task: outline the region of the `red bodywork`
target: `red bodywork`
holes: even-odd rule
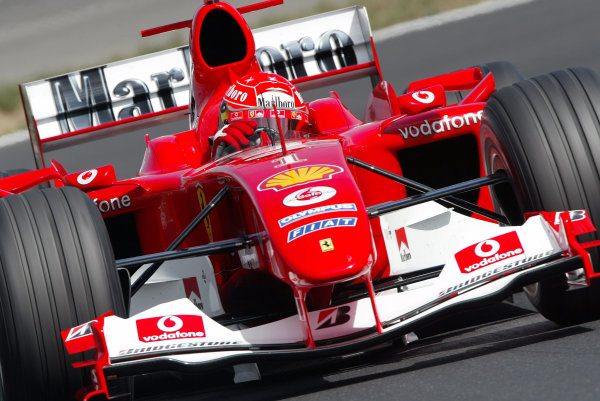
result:
[[[235,293],[232,283],[257,270],[271,275],[291,286],[298,301],[300,314],[307,312],[304,300],[310,289],[312,305],[328,305],[333,284],[356,280],[365,281],[372,294],[371,280],[386,277],[390,268],[378,218],[369,220],[366,210],[368,206],[406,198],[406,187],[366,170],[347,164],[346,157],[351,156],[399,175],[406,169],[401,153],[417,148],[426,149],[418,158],[427,174],[426,147],[436,143],[452,143],[458,137],[468,142],[475,151],[470,153],[460,146],[448,146],[448,152],[457,152],[451,160],[477,160],[469,178],[485,175],[483,165],[478,155],[480,118],[485,103],[495,88],[493,75],[483,76],[477,67],[412,83],[405,94],[398,96],[389,83],[382,81],[376,85],[368,101],[364,119],[357,118],[343,104],[337,94],[308,103],[313,136],[288,142],[286,155],[277,147],[261,147],[241,151],[215,161],[210,160],[209,137],[217,131],[218,111],[225,91],[241,76],[260,71],[251,31],[238,10],[226,3],[207,2],[190,22],[186,21],[146,32],[152,34],[180,28],[190,28],[191,74],[191,130],[147,141],[146,155],[137,177],[118,181],[111,165],[80,173],[69,174],[56,162],[46,169],[0,180],[0,196],[11,195],[51,179],[57,185],[76,185],[94,200],[106,221],[111,236],[118,231],[132,232],[132,239],[123,246],[112,238],[117,258],[164,251],[190,222],[226,184],[230,189],[229,196],[217,206],[205,222],[186,239],[181,248],[265,232],[266,236],[254,248],[261,266],[229,273],[244,265],[236,253],[211,257],[225,306]],[[294,193],[305,188],[307,196],[318,196],[316,186],[334,191],[334,198],[308,206],[285,206],[284,199]],[[355,206],[303,218],[281,227],[278,222],[296,213],[315,207],[342,204]],[[224,23],[235,32],[227,37],[227,44],[219,43],[219,37],[204,37]],[[447,105],[445,92],[459,90],[470,91],[459,104]],[[438,184],[459,182],[466,177],[453,175],[454,165],[449,165]],[[475,203],[488,209],[492,207],[488,189],[482,189],[475,196]],[[306,337],[308,347],[315,347],[308,326]],[[359,66],[325,75],[354,72]]]

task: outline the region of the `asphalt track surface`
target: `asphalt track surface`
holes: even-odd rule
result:
[[[265,366],[263,381],[233,386],[228,375],[215,375],[202,379],[171,379],[163,386],[153,386],[151,391],[141,392],[142,385],[155,383],[154,378],[147,378],[137,387],[145,400],[221,400],[226,399],[249,400],[293,399],[298,400],[561,400],[600,400],[600,321],[569,327],[560,327],[546,320],[532,310],[522,293],[517,293],[512,303],[504,302],[495,306],[450,317],[440,324],[441,329],[424,332],[421,340],[404,347],[398,345],[347,358],[286,366]],[[567,67],[582,65],[600,71],[599,43],[597,18],[600,14],[600,3],[596,0],[538,0],[520,6],[406,35],[377,44],[384,75],[396,88],[404,88],[410,81],[488,61],[505,60],[514,62],[527,77]],[[124,150],[129,145],[142,150],[143,138],[137,134],[52,153],[72,172],[117,161],[118,175],[124,177],[134,174],[142,155]],[[0,148],[0,169],[34,166],[27,143]],[[355,111],[360,110],[366,98],[366,88],[354,85],[343,88],[342,97]],[[152,135],[164,134],[179,127],[169,126],[153,131]],[[167,388],[184,392],[176,397],[161,394]]]

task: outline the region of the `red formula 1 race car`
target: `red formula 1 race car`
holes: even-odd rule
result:
[[[237,381],[260,378],[260,362],[345,355],[403,337],[451,312],[499,301],[523,287],[535,307],[547,318],[565,324],[598,317],[599,240],[593,224],[600,222],[600,159],[591,149],[600,147],[600,83],[595,73],[579,67],[526,80],[510,63],[491,63],[414,82],[400,95],[381,76],[366,13],[360,6],[251,31],[241,15],[282,2],[271,0],[237,9],[224,2],[207,0],[192,19],[142,32],[148,35],[179,29],[190,29],[189,46],[21,85],[38,171],[11,173],[0,179],[0,353],[4,400],[134,399],[133,377],[158,372],[200,373],[219,368],[235,369]],[[186,118],[189,113],[190,130],[149,140],[138,176],[118,181],[112,165],[69,174],[58,162],[44,163],[44,151],[174,118]],[[299,91],[369,76],[374,86],[363,118],[353,115],[336,95],[304,103]]]

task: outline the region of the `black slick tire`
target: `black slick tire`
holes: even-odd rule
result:
[[[523,212],[534,211],[557,211],[586,209],[596,227],[600,227],[600,157],[597,151],[600,147],[600,81],[598,75],[589,69],[574,68],[544,75],[520,82],[495,93],[485,107],[481,129],[481,150],[487,174],[502,170],[507,172],[513,184],[501,184],[491,188],[493,202],[496,210],[508,217],[512,224],[519,224],[524,221]],[[578,288],[570,286],[565,275],[560,275],[526,287],[525,291],[533,304],[545,317],[560,324],[571,324],[598,318],[600,314],[600,289],[593,283],[591,287]],[[596,249],[589,249],[595,269],[600,265],[600,252]],[[597,233],[582,235],[581,241],[595,240],[599,238]]]
[[[75,369],[70,365],[81,358],[68,355],[60,335],[62,331],[91,320],[104,313],[112,310],[116,315],[125,316],[125,307],[108,235],[102,219],[90,198],[75,188],[58,188],[27,192],[0,199],[0,333],[0,357],[3,400],[72,400],[76,390],[92,384],[87,369]]]

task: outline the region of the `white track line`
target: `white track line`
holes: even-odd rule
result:
[[[373,37],[376,42],[394,38],[408,33],[430,29],[435,27],[485,14],[535,1],[536,0],[488,0],[488,1],[470,6],[445,12],[438,14],[401,23],[378,30],[373,32]],[[28,140],[28,132],[24,130],[0,136],[0,147],[10,146]]]
[[[393,38],[413,32],[425,30],[440,26],[446,24],[486,14],[531,2],[535,0],[488,0],[488,1],[463,8],[451,10],[446,12],[401,23],[374,31],[373,36],[376,43],[385,40]]]

